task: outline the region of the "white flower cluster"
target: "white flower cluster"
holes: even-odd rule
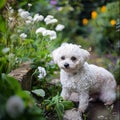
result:
[[[20,36],[20,38],[24,40],[27,36],[27,34],[23,33],[21,33]]]
[[[47,25],[50,24],[58,22],[58,20],[53,17],[55,16],[49,15],[48,14],[44,20]]]
[[[57,31],[61,31],[66,27],[64,25],[60,24],[58,24],[55,29]]]
[[[33,20],[35,22],[42,21],[44,18],[44,16],[37,14],[35,14]]]
[[[42,27],[41,27],[36,30],[36,34],[40,33],[44,36],[50,36],[50,40],[56,39],[57,36],[56,32],[52,30],[48,30]]]
[[[17,96],[13,96],[9,98],[6,104],[6,110],[8,114],[11,118],[15,118],[22,114],[24,112],[24,108],[25,108],[23,100],[19,97]]]
[[[39,66],[38,69],[39,73],[38,78],[40,78],[40,79],[45,77],[47,75],[46,72],[45,68]]]
[[[36,14],[32,17],[29,12],[22,9],[19,9],[18,11],[19,15],[23,20],[24,18],[24,22],[25,21],[27,25],[36,23],[37,22],[41,22],[41,21],[45,22],[46,25],[51,24],[57,23],[59,21],[55,18],[53,17],[55,16],[50,15],[45,16],[47,17],[42,16],[44,15]],[[41,33],[43,37],[44,36],[49,36],[50,40],[56,39],[57,37],[56,31],[62,31],[65,27],[65,26],[61,24],[57,24],[59,25],[56,25],[55,30],[50,30],[43,27],[38,27],[40,28],[36,29],[35,33],[37,34]],[[22,38],[20,39],[25,39],[27,36],[27,34],[23,33],[21,33],[20,37]]]
[[[28,24],[28,25],[32,23],[33,23],[33,19],[29,12],[22,9],[19,9],[18,12],[20,17],[25,20],[26,24]]]

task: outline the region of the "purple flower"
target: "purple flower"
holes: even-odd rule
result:
[[[57,3],[57,1],[55,0],[50,0],[50,4],[52,5],[56,5]]]

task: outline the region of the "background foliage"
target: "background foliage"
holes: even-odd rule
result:
[[[59,95],[61,89],[61,85],[57,84],[56,86],[49,84],[52,79],[58,78],[59,71],[57,66],[53,64],[50,54],[53,49],[57,47],[64,42],[70,42],[82,45],[82,47],[89,50],[93,56],[91,62],[97,63],[102,66],[108,69],[114,74],[118,84],[120,84],[120,61],[119,57],[120,51],[120,35],[119,37],[120,29],[119,27],[120,23],[120,15],[119,6],[120,4],[118,0],[107,0],[109,1],[101,0],[103,1],[89,0],[86,1],[82,0],[31,0],[2,0],[0,3],[0,67],[0,120],[10,120],[14,119],[18,120],[31,119],[29,120],[36,119],[47,119],[52,116],[56,119],[61,120],[64,110],[72,108],[74,106],[72,102],[68,101],[64,101]],[[20,86],[18,82],[7,74],[16,68],[25,61],[31,61],[31,67],[35,72],[30,76],[33,78],[32,91],[23,91]],[[20,114],[18,110],[18,116],[14,118],[11,117],[9,113],[6,109],[7,104],[11,97],[12,96],[18,96],[24,105],[24,110]],[[44,20],[33,21],[36,14],[42,15],[45,19],[47,15],[52,15],[57,22],[47,25]],[[58,35],[54,40],[50,40],[50,35],[43,35],[43,31],[36,34],[37,28],[43,27],[48,30],[52,30]],[[46,75],[42,78],[37,77],[40,75],[38,68],[40,66],[45,69]],[[26,18],[22,18],[19,11],[21,9],[28,13],[27,14]],[[56,31],[56,27],[59,23],[66,27],[60,31]],[[98,58],[94,58],[96,54]],[[13,110],[14,114],[14,108],[10,108]],[[116,25],[118,26],[116,30]]]

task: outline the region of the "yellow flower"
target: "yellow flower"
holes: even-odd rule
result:
[[[115,26],[116,22],[114,19],[110,21],[110,24],[113,26]]]
[[[91,16],[92,19],[96,19],[97,15],[97,12],[96,11],[92,11]]]
[[[85,17],[82,21],[83,25],[87,25],[88,23],[88,19],[86,18]]]
[[[101,12],[104,13],[106,10],[106,6],[102,6],[101,8]]]

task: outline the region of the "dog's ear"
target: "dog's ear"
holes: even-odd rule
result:
[[[51,55],[55,63],[57,63],[58,59],[59,52],[59,48],[58,48],[54,50]]]
[[[81,49],[80,48],[80,53],[81,55],[80,56],[85,60],[83,61],[87,61],[89,58],[90,54],[87,50]]]

